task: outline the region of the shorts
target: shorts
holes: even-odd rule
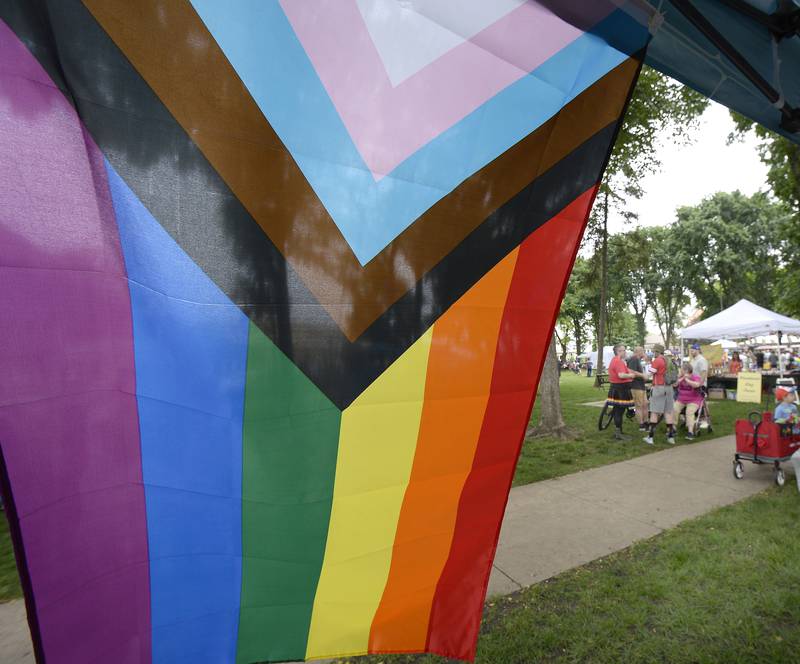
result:
[[[650,406],[650,412],[659,414],[670,413],[674,410],[674,390],[672,386],[658,385],[660,386],[653,386],[651,391]]]
[[[613,406],[632,407],[634,403],[629,384],[625,383],[612,383],[608,393],[606,403]]]
[[[646,414],[648,409],[647,404],[647,398],[645,389],[632,388],[631,391],[635,405],[637,411],[642,412]]]

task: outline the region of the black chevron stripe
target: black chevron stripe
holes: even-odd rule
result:
[[[14,0],[0,4],[0,17],[16,32],[77,108],[78,113],[106,157],[157,220],[199,266],[298,367],[340,408],[345,407],[436,321],[441,314],[526,237],[599,180],[618,123],[603,128],[495,212],[353,342],[349,341],[139,74],[78,0]]]

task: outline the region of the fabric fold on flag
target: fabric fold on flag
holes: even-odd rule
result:
[[[123,664],[249,664],[389,652],[430,652],[471,660],[500,524],[555,316],[588,215],[650,36],[617,2],[569,3],[570,21],[544,1],[497,0],[459,18],[458,3],[422,3],[408,25],[426,25],[436,43],[402,63],[413,30],[389,34],[375,16],[382,0],[356,0],[299,2],[236,0],[225,11],[205,0],[6,0],[0,10],[0,291],[9,315],[0,319],[0,447],[5,491],[37,658],[49,664],[113,661]],[[368,56],[352,81],[330,66]]]

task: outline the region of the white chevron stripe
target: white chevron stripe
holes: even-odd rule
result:
[[[357,4],[392,84],[396,86],[449,51],[470,38],[523,4],[527,0],[357,0]]]

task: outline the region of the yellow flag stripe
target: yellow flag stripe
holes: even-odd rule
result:
[[[367,388],[342,414],[332,509],[323,564],[314,603],[306,655],[311,658],[367,652],[371,625],[388,577],[399,516],[414,459],[424,397],[427,366],[433,332],[433,326]]]

